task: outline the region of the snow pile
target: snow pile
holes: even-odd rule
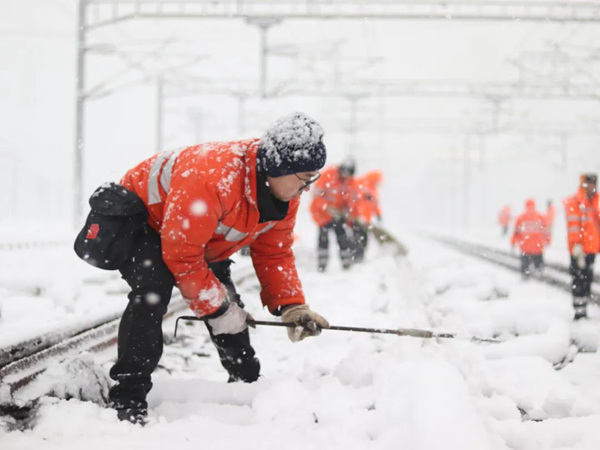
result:
[[[172,320],[165,323],[166,348],[149,397],[150,423],[144,428],[117,421],[115,412],[88,401],[82,402],[76,392],[104,395],[102,380],[112,363],[91,362],[88,355],[50,369],[48,383],[63,397],[78,397],[70,400],[46,398],[41,402],[33,430],[5,432],[0,438],[2,448],[78,449],[132,448],[161,449],[165,447],[227,449],[240,447],[265,450],[300,449],[397,448],[459,450],[515,449],[519,450],[564,448],[590,450],[600,446],[600,390],[597,385],[600,363],[597,354],[579,354],[559,372],[553,367],[569,350],[570,321],[567,295],[532,282],[523,283],[518,276],[419,240],[410,241],[410,259],[384,257],[376,244],[369,247],[366,263],[343,272],[332,250],[329,272],[318,273],[308,229],[296,250],[300,274],[310,306],[336,325],[394,328],[419,328],[460,333],[458,339],[418,339],[389,335],[324,331],[319,337],[292,344],[283,329],[263,326],[251,331],[252,341],[262,365],[262,377],[254,384],[228,383],[202,323],[182,323],[176,340],[172,340]],[[237,286],[250,313],[258,320],[273,320],[259,304],[257,281],[248,278]],[[473,335],[502,338],[503,344],[474,344],[467,339]],[[238,260],[233,273],[250,261]]]

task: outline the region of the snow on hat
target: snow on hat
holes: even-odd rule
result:
[[[326,163],[326,148],[322,141],[324,132],[322,128],[315,120],[300,112],[297,112],[279,119],[265,134],[261,140],[257,157],[259,168],[271,177],[278,177],[303,172],[311,172],[321,169]]]

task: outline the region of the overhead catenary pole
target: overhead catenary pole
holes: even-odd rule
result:
[[[267,73],[268,69],[267,65],[268,61],[268,34],[269,28],[281,22],[281,19],[273,17],[262,17],[258,18],[247,19],[247,23],[258,26],[260,33],[260,49],[259,86],[259,93],[262,98],[267,98]]]
[[[462,231],[464,236],[466,236],[468,231],[469,225],[469,218],[470,210],[469,199],[470,177],[470,151],[469,147],[470,141],[470,134],[466,134],[464,139],[463,158],[463,205],[463,216]]]
[[[155,153],[159,153],[164,149],[163,146],[164,118],[164,81],[163,77],[158,77],[156,83],[156,144]]]
[[[73,187],[74,198],[73,211],[73,225],[78,226],[82,216],[83,198],[83,175],[84,157],[83,153],[84,145],[84,120],[85,82],[86,22],[86,12],[87,0],[78,0],[77,33],[77,45],[76,92],[75,137],[74,160]]]
[[[246,102],[247,98],[246,95],[240,93],[237,97],[238,103],[238,112],[237,123],[238,127],[237,131],[239,139],[243,138],[246,132]]]

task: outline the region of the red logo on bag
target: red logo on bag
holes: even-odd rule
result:
[[[86,239],[95,239],[100,231],[99,224],[95,224],[91,224],[88,230],[86,237]]]

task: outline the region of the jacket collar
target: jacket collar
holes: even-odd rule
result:
[[[250,142],[246,155],[245,195],[249,203],[259,211],[259,223],[263,223],[269,221],[276,221],[283,220],[287,215],[289,208],[289,202],[283,202],[279,200],[272,195],[267,182],[266,174],[262,173],[257,167],[257,157],[259,138]]]

